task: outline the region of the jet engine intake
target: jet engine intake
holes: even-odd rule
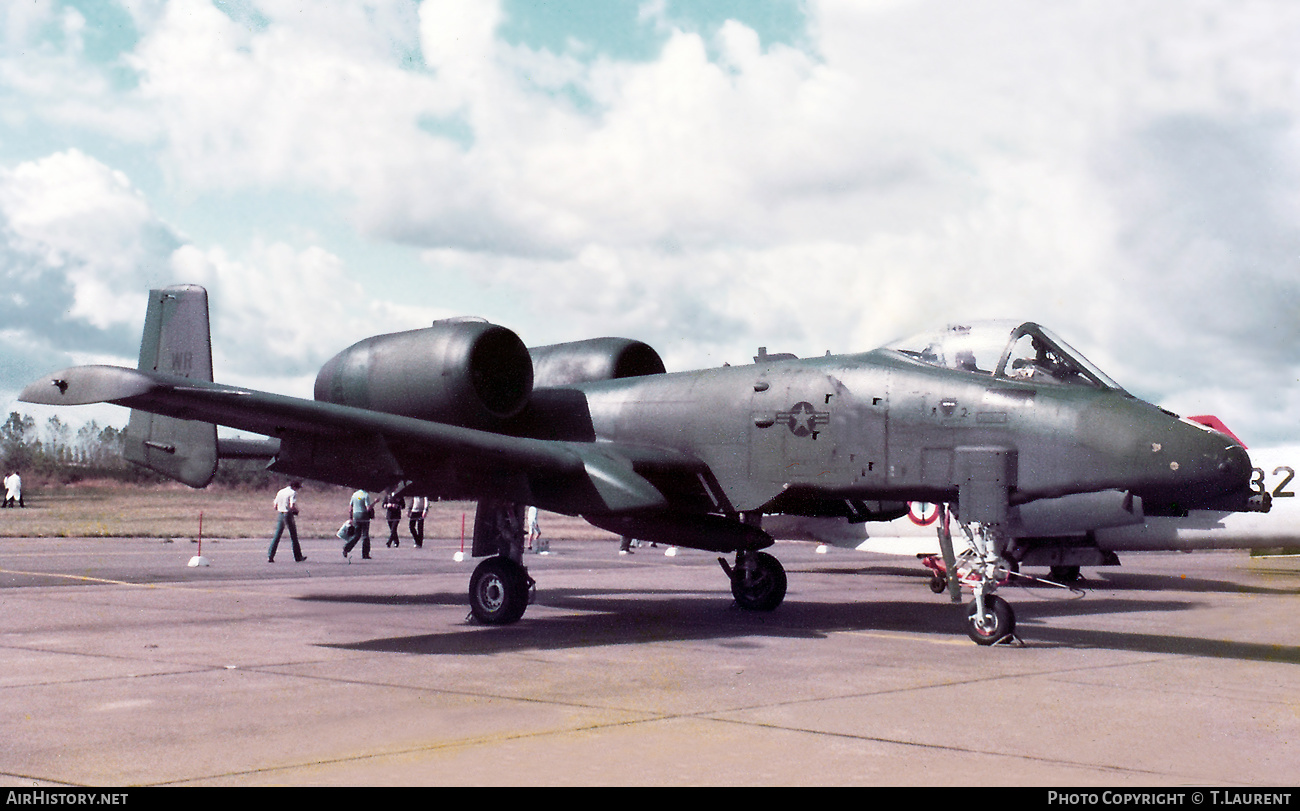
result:
[[[315,400],[469,427],[487,428],[519,413],[527,404],[533,388],[533,366],[527,349],[513,331],[487,322],[456,319],[436,322],[429,328],[372,337],[356,343],[330,359],[319,372],[314,385]]]

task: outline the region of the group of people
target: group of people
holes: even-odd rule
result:
[[[371,540],[369,526],[375,515],[374,505],[377,500],[371,500],[368,491],[356,490],[350,500],[349,509],[351,530],[347,534],[342,556],[350,559],[351,550],[360,542],[362,550],[362,559],[371,559],[370,550]],[[389,492],[382,504],[390,531],[386,546],[391,548],[400,546],[398,531],[403,511],[407,506],[405,498],[397,492]],[[428,509],[428,498],[423,496],[413,496],[409,505],[408,526],[415,548],[422,548],[424,536],[425,520]]]
[[[17,470],[13,470],[4,478],[3,482],[5,493],[3,504],[3,508],[20,507],[25,507],[22,495],[21,482],[21,478]]]
[[[288,529],[295,561],[300,562],[307,560],[300,547],[295,520],[298,514],[297,493],[302,486],[301,481],[294,480],[277,493],[273,502],[278,516],[276,529],[268,549],[268,562],[273,562],[284,531]],[[352,549],[360,542],[362,549],[362,559],[371,559],[369,525],[374,516],[374,501],[366,490],[358,490],[352,494],[349,505],[350,519],[342,535],[347,540],[342,553],[349,560]],[[400,546],[398,529],[406,503],[405,498],[396,492],[390,492],[382,504],[390,530],[387,546],[392,547]],[[428,503],[427,497],[416,496],[411,499],[408,517],[411,536],[417,549],[422,547]]]
[[[425,535],[425,523],[429,502],[426,496],[412,496],[408,507],[406,499],[399,492],[391,491],[384,497],[382,504],[389,530],[386,547],[400,547],[398,531],[403,515],[403,511],[407,509],[408,527],[415,548],[422,548]],[[346,541],[341,554],[350,561],[351,551],[360,543],[362,559],[371,560],[370,522],[375,519],[375,504],[380,500],[371,498],[368,491],[360,488],[351,495],[348,509],[349,519],[338,535]],[[267,552],[268,562],[273,562],[284,531],[288,529],[295,561],[300,562],[307,560],[300,547],[295,520],[298,514],[297,493],[303,483],[295,479],[277,493],[273,502],[278,516],[276,528]],[[541,538],[537,507],[529,507],[526,514],[525,527],[527,549],[532,551]]]

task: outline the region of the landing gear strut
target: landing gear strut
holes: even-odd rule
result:
[[[525,567],[506,557],[494,556],[486,559],[477,566],[470,580],[469,595],[472,616],[479,622],[488,625],[502,625],[514,623],[522,617],[529,602],[530,592],[536,582],[529,576]]]
[[[787,576],[779,560],[767,553],[756,551],[738,551],[735,568],[728,565],[724,558],[717,559],[730,579],[732,592],[737,604],[744,609],[754,611],[772,611],[780,605],[784,598],[787,588]]]
[[[1004,557],[1008,541],[997,525],[980,524],[973,531],[971,525],[963,523],[961,527],[970,542],[971,550],[957,562],[958,582],[969,584],[974,594],[967,613],[967,633],[972,640],[981,645],[992,645],[1012,638],[1015,626],[1015,615],[1009,604],[994,593],[999,584],[1010,578],[1011,566]]]

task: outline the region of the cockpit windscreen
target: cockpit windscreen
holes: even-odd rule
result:
[[[930,365],[1025,382],[1094,387],[1122,391],[1122,387],[1054,334],[1033,322],[1014,322],[1000,321],[955,325],[889,344],[885,348]]]

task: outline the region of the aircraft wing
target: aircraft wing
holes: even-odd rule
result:
[[[63,370],[27,387],[20,396],[21,401],[49,405],[110,403],[179,420],[209,423],[280,438],[282,447],[271,469],[318,479],[333,469],[338,476],[325,479],[378,491],[404,480],[455,480],[457,484],[491,481],[493,488],[514,496],[518,501],[561,512],[614,514],[667,507],[667,498],[633,467],[670,468],[693,474],[703,463],[688,455],[662,449],[517,437],[380,412],[159,373],[109,366],[84,366]],[[179,454],[186,449],[152,442],[153,452]]]

